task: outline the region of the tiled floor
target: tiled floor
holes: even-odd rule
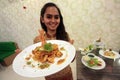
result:
[[[45,80],[44,77],[34,78],[29,78],[23,77],[15,73],[12,68],[12,65],[8,66],[10,67],[4,67],[0,66],[0,80]],[[71,68],[72,68],[74,80],[78,80],[75,78],[77,78],[76,73],[76,59],[74,62],[70,64]]]

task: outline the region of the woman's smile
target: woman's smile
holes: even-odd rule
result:
[[[48,7],[45,12],[45,14],[43,18],[42,17],[42,21],[46,26],[48,30],[56,30],[60,23],[60,18],[58,10],[54,7]]]

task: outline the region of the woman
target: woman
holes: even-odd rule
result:
[[[73,40],[70,39],[68,34],[67,33],[65,29],[65,27],[63,23],[63,18],[61,14],[60,9],[53,3],[48,3],[44,5],[41,11],[40,20],[41,25],[43,30],[45,31],[46,35],[46,40],[50,40],[52,39],[57,40],[55,39],[60,40],[62,40],[70,42],[72,44],[73,44]],[[72,67],[68,66],[67,67],[60,71],[56,73],[45,77],[46,80],[73,80],[73,78],[71,68]],[[41,35],[39,35],[34,39],[34,43],[40,42],[40,39]]]

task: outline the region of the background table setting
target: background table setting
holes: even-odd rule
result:
[[[102,43],[100,39],[98,40],[97,40],[92,44],[91,44],[84,48],[80,48],[78,49],[80,50],[76,51],[76,55],[77,69],[77,80],[120,80],[120,52],[114,51],[115,50],[105,48],[105,46],[103,42]]]

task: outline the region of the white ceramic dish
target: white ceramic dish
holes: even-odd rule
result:
[[[35,49],[36,47],[41,45],[41,42],[34,44],[30,46],[29,46],[22,51],[22,52],[17,55],[13,62],[13,70],[18,74],[25,77],[40,77],[50,75],[55,73],[61,70],[70,64],[73,59],[74,59],[76,51],[74,47],[74,46],[69,43],[65,41],[57,40],[49,40],[46,42],[54,43],[58,44],[59,48],[61,47],[65,47],[63,48],[67,51],[64,51],[63,54],[62,59],[67,53],[67,57],[65,61],[66,62],[61,63],[63,64],[58,65],[57,63],[58,59],[57,60],[56,58],[54,63],[50,65],[50,67],[43,69],[33,68],[29,66],[26,66],[25,57],[26,56],[32,53],[31,51]]]
[[[101,58],[97,56],[94,55],[94,58],[97,58],[100,62],[101,60],[101,64],[103,65],[99,66],[91,66],[93,67],[88,66],[87,62],[86,61],[85,62],[83,58],[84,56],[81,58],[81,60],[83,64],[84,65],[89,68],[91,69],[98,70],[104,69],[106,65],[105,61]],[[92,55],[92,53],[91,53],[87,55]]]
[[[99,54],[106,58],[113,59],[120,57],[119,53],[115,51],[112,50],[112,52],[116,55],[113,57],[111,56],[107,56],[103,54],[105,53],[103,52],[108,51],[110,50],[104,50],[106,51],[102,50],[101,50],[100,49]]]

